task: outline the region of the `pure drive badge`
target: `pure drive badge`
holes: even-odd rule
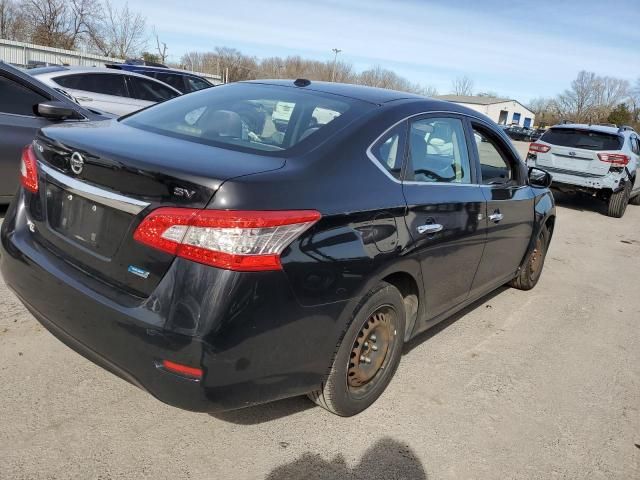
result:
[[[128,272],[143,278],[145,279],[149,277],[150,272],[142,269],[133,265],[129,265],[128,268]]]

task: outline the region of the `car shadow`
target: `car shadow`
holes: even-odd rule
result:
[[[268,403],[230,411],[211,413],[210,416],[226,422],[241,425],[254,425],[272,421],[301,412],[308,410],[317,406],[310,400],[303,396],[298,396]]]
[[[451,316],[423,332],[422,332],[406,342],[403,348],[403,355],[410,353],[413,349],[422,344],[437,334],[456,322],[467,314],[484,304],[485,304],[503,292],[509,289],[509,287],[505,285],[498,288],[487,294]]]
[[[581,212],[590,211],[604,215],[606,215],[607,205],[605,202],[597,198],[591,197],[585,194],[568,194],[554,191],[554,197],[557,206]]]
[[[320,454],[308,452],[291,462],[278,467],[271,471],[265,480],[368,480],[385,479],[427,480],[428,476],[421,462],[411,448],[405,443],[400,442],[388,437],[384,437],[367,450],[358,464],[351,469],[341,454],[330,460],[325,460]]]

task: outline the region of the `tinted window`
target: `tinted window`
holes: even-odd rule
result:
[[[133,86],[134,98],[141,100],[153,102],[160,102],[179,96],[176,92],[157,82],[143,78],[135,77],[129,77],[129,80]]]
[[[327,134],[348,123],[354,116],[348,114],[358,106],[361,111],[365,104],[356,100],[316,92],[276,86],[240,83],[203,90],[137,113],[122,122],[129,125],[197,142],[260,151],[281,151],[289,149],[307,138],[321,139],[323,132]],[[326,123],[313,125],[313,115],[320,108],[333,113],[331,118],[322,118]]]
[[[156,72],[153,76],[158,80],[165,83],[182,92],[185,92],[184,77],[185,76],[174,74]]]
[[[462,120],[454,118],[429,118],[411,122],[409,134],[409,140],[410,162],[407,174],[407,180],[427,182],[470,183],[471,179],[468,153]]]
[[[5,77],[0,76],[0,113],[8,113],[13,114],[35,116],[34,106],[49,99]]]
[[[569,128],[550,128],[541,138],[541,140],[554,145],[591,150],[619,150],[622,145],[621,139],[618,135],[592,131]]]
[[[630,139],[630,143],[633,153],[638,154],[640,155],[640,143],[637,137],[635,136],[631,136]]]
[[[208,82],[198,77],[189,76],[185,76],[185,80],[187,85],[187,91],[192,92],[211,87],[212,85]]]
[[[381,166],[395,178],[400,179],[403,160],[404,156],[403,127],[400,126],[393,129],[384,136],[371,148],[371,152]]]
[[[514,180],[513,170],[510,163],[506,158],[506,155],[496,141],[493,140],[482,132],[474,128],[474,134],[481,168],[482,184],[489,185],[504,184]]]
[[[54,81],[62,87],[115,96],[127,97],[128,95],[124,79],[124,75],[96,73],[90,73],[86,74],[80,74],[68,75],[54,78]]]

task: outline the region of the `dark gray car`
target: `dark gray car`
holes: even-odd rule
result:
[[[20,158],[23,147],[32,141],[38,129],[58,122],[81,122],[113,118],[109,114],[81,107],[63,92],[50,88],[28,74],[3,62],[0,62],[0,204],[9,203],[18,187]]]

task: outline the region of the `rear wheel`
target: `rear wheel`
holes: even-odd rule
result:
[[[624,188],[617,192],[612,194],[609,198],[608,202],[608,206],[607,215],[611,217],[617,218],[621,218],[625,212],[630,199],[629,199],[631,191],[631,184],[628,182],[626,182]]]
[[[309,394],[309,398],[332,413],[342,416],[351,416],[361,412],[371,405],[384,391],[394,374],[401,358],[405,327],[405,312],[403,298],[398,289],[383,281],[368,293],[362,301],[335,354],[332,366],[326,381],[320,389]]]
[[[518,274],[509,284],[512,287],[523,290],[530,290],[536,285],[540,277],[543,268],[549,241],[549,232],[546,226],[543,226],[537,237],[533,250],[531,251],[525,264]]]

